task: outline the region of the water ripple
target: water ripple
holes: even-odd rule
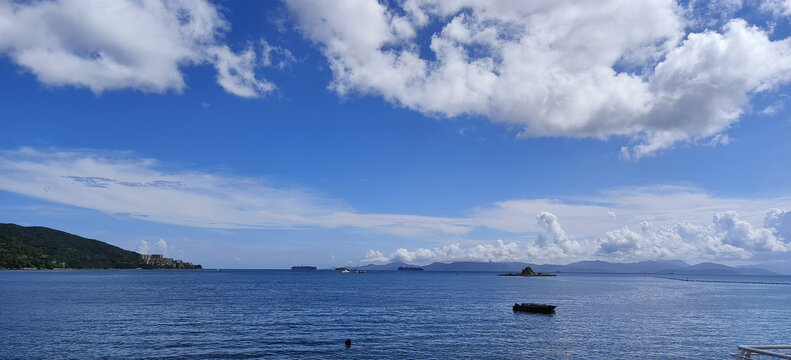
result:
[[[434,358],[471,359],[552,358],[724,358],[740,344],[786,342],[791,329],[791,294],[786,287],[762,283],[786,283],[790,279],[735,279],[701,278],[699,283],[638,276],[567,275],[544,279],[504,278],[485,273],[426,273],[372,272],[362,275],[344,275],[329,271],[317,271],[309,275],[288,271],[227,271],[221,272],[109,271],[35,272],[0,272],[0,350],[0,358],[17,359],[44,358],[181,359],[307,359]],[[516,301],[549,302],[558,305],[558,312],[551,316],[515,313],[509,307]],[[352,338],[351,349],[342,345],[345,338]]]

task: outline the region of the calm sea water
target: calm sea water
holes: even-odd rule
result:
[[[637,275],[564,275],[547,278],[496,277],[493,273],[371,272],[364,274],[342,274],[332,271],[299,272],[286,270],[190,271],[0,271],[0,358],[201,358],[420,359],[443,358],[495,359],[666,358],[725,359],[741,344],[791,343],[791,286],[689,282]],[[513,313],[513,302],[543,302],[559,305],[555,315]],[[791,282],[791,277],[755,278],[751,277],[695,278],[712,280]],[[347,350],[342,341],[350,337],[352,344]]]

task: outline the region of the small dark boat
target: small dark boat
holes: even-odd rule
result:
[[[556,306],[552,305],[545,304],[531,303],[515,303],[513,307],[513,311],[527,312],[536,313],[546,314],[550,314],[554,313]]]

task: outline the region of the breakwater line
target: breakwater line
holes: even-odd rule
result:
[[[776,285],[791,286],[791,282],[780,282],[758,281],[751,281],[729,280],[715,280],[693,279],[686,278],[664,277],[659,278],[665,279],[682,281],[691,282],[716,283],[740,284],[757,285]]]

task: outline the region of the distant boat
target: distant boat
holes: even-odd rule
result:
[[[291,270],[310,271],[313,270],[317,270],[317,267],[313,266],[307,266],[302,265],[298,266],[293,266],[292,265]]]
[[[420,267],[408,267],[410,266],[404,267],[400,266],[396,269],[398,269],[398,271],[423,271],[424,269]]]
[[[513,307],[513,311],[528,312],[534,313],[551,314],[555,312],[554,310],[557,306],[545,304],[531,303],[515,303]]]
[[[359,267],[359,261],[356,267],[355,267],[353,271],[356,273],[365,273],[366,271],[362,269],[358,269]]]

